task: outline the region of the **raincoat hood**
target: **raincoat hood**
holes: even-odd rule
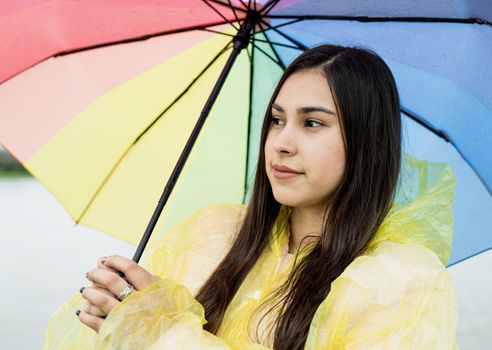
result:
[[[403,159],[398,187],[393,205],[372,241],[370,246],[375,246],[384,241],[390,241],[398,243],[410,243],[424,246],[433,251],[444,265],[448,263],[451,253],[453,234],[453,213],[452,213],[456,181],[450,165],[443,163],[433,163],[419,160],[407,154],[403,154]]]

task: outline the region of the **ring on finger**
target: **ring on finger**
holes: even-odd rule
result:
[[[123,301],[134,289],[133,285],[129,284],[128,284],[126,288],[117,295],[116,297],[119,301]]]

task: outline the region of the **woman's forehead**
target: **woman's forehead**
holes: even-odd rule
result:
[[[296,72],[289,76],[281,87],[272,106],[281,107],[276,109],[280,111],[299,111],[306,107],[318,107],[323,108],[329,111],[336,111],[335,103],[329,86],[326,78],[320,70],[312,70]]]

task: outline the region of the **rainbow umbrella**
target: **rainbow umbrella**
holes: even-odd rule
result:
[[[451,265],[492,247],[492,64],[492,7],[484,2],[459,0],[448,6],[441,1],[405,2],[367,1],[360,3],[318,0],[223,1],[215,0],[69,1],[32,0],[1,2],[0,10],[0,143],[60,201],[75,222],[115,236],[132,244],[140,243],[134,258],[138,260],[151,233],[154,239],[199,208],[212,203],[246,203],[258,153],[259,131],[267,102],[284,68],[306,48],[325,43],[366,47],[375,50],[389,65],[397,81],[402,103],[406,152],[420,159],[450,163],[458,180],[454,205],[455,227]]]

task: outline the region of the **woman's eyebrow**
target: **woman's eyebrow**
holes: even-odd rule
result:
[[[307,106],[303,107],[298,107],[297,110],[298,114],[306,114],[314,112],[322,112],[336,116],[336,113],[335,113],[329,109],[319,106]],[[271,107],[281,112],[284,112],[284,110],[281,106],[276,103],[273,103]]]

